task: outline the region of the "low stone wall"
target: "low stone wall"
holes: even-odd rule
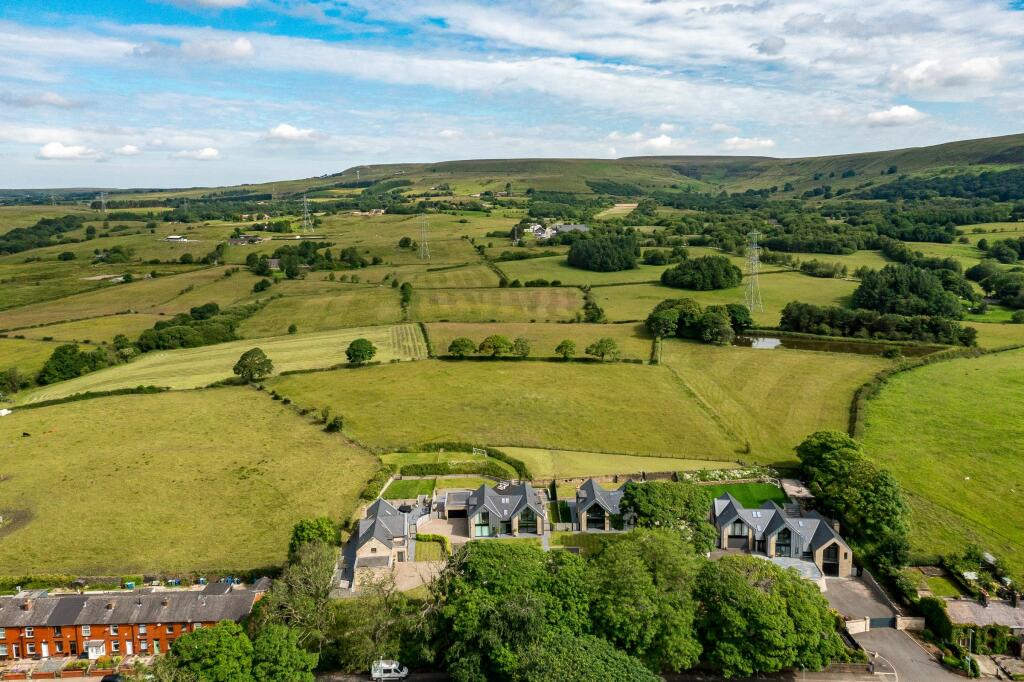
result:
[[[870,630],[870,620],[867,616],[863,618],[859,618],[846,620],[845,624],[847,631],[851,634],[857,634],[867,632]]]
[[[896,629],[901,630],[923,631],[926,626],[926,619],[923,617],[910,617],[898,615],[896,618]]]
[[[600,483],[624,483],[630,480],[675,480],[676,471],[664,471],[662,472],[647,472],[605,475],[601,476],[583,476],[579,477],[534,479],[529,483],[538,488],[550,486],[553,481],[556,485],[571,485],[578,487],[588,480],[593,479]]]

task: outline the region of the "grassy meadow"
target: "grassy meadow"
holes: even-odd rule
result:
[[[300,518],[323,515],[342,520],[354,510],[361,488],[377,468],[376,458],[336,435],[327,434],[266,395],[245,387],[112,397],[15,412],[0,420],[0,509],[15,522],[0,528],[0,574],[62,573],[93,575],[178,571],[234,571],[276,565],[284,561],[291,527]]]
[[[116,335],[123,334],[133,339],[145,330],[153,327],[155,323],[162,319],[158,314],[124,314],[122,315],[113,315],[72,322],[61,323],[20,330],[16,333],[30,339],[51,339],[63,342],[94,343],[110,343]]]
[[[375,360],[385,362],[395,359],[408,360],[426,357],[426,350],[419,328],[413,324],[336,330],[306,334],[287,335],[255,340],[243,340],[196,348],[150,352],[131,362],[97,371],[77,378],[19,393],[16,398],[22,403],[54,399],[80,393],[153,385],[181,389],[199,388],[232,376],[232,368],[241,354],[253,347],[260,347],[273,362],[275,372],[323,368],[346,362],[345,350],[351,341],[360,337],[368,338],[378,348]]]
[[[737,456],[740,460],[775,463],[795,461],[793,448],[809,434],[820,429],[844,430],[847,426],[850,405],[854,391],[891,361],[872,356],[783,349],[760,349],[733,347],[719,347],[671,338],[663,343],[662,362],[674,375],[682,390],[706,408],[737,441],[750,444],[751,453]]]
[[[730,303],[745,303],[745,281],[740,286],[728,289],[708,291],[695,291],[669,287],[658,284],[644,284],[594,287],[593,293],[610,321],[643,320],[659,301],[671,298],[690,298],[704,305],[722,305]],[[797,300],[818,305],[842,305],[857,287],[856,281],[851,280],[816,278],[790,271],[764,273],[758,278],[765,311],[753,311],[752,316],[757,324],[776,326],[782,310],[787,303]]]
[[[869,457],[895,475],[907,492],[912,510],[911,542],[914,553],[924,556],[961,551],[966,543],[975,543],[1005,561],[1020,577],[1024,572],[1024,488],[1020,483],[1024,468],[1019,446],[1024,440],[1024,424],[1020,417],[1020,401],[1024,391],[1024,350],[933,364],[896,375],[867,406],[863,443]]]
[[[733,461],[742,443],[726,433],[699,403],[680,390],[676,378],[667,368],[613,363],[606,364],[502,361],[492,362],[434,360],[273,378],[266,385],[303,407],[328,407],[345,416],[345,432],[360,442],[376,448],[399,448],[414,443],[455,440],[490,446],[523,446],[549,449],[606,450],[616,453]]]
[[[418,321],[487,322],[491,321],[524,322],[536,321],[541,322],[571,321],[582,310],[583,296],[577,288],[496,288],[492,289],[443,289],[414,291],[411,308],[411,317]]]
[[[0,371],[4,371],[9,368],[15,368],[24,374],[31,375],[40,370],[53,351],[59,344],[54,342],[31,339],[0,338]]]
[[[438,356],[447,355],[447,350],[451,342],[457,337],[468,337],[478,344],[489,335],[500,334],[512,340],[519,337],[525,338],[530,343],[531,357],[554,357],[556,348],[562,340],[569,339],[576,344],[578,356],[582,357],[587,346],[600,338],[607,337],[614,339],[618,345],[622,358],[649,360],[653,342],[642,325],[630,325],[538,323],[428,323],[426,326],[434,354]]]
[[[400,298],[397,290],[389,288],[350,288],[340,284],[333,293],[302,296],[287,296],[273,300],[261,310],[240,325],[239,335],[249,338],[280,335],[287,332],[289,325],[295,323],[301,332],[317,332],[342,328],[396,323],[401,320]]]
[[[651,457],[595,452],[515,447],[503,447],[502,450],[512,456],[525,462],[534,478],[563,478],[607,475],[662,471],[691,471],[710,467],[727,468],[730,464],[717,461],[664,457]]]

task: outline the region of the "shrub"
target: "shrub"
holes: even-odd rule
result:
[[[592,271],[609,272],[636,268],[637,246],[636,236],[630,234],[623,235],[604,235],[578,238],[571,245],[567,257],[567,261],[570,266]]]
[[[377,498],[394,473],[394,468],[390,465],[382,463],[375,474],[367,483],[360,495],[361,499],[366,500],[373,500]]]
[[[738,286],[742,280],[742,271],[723,256],[713,255],[683,261],[672,268],[663,271],[661,279],[662,283],[670,287],[698,290],[711,290],[728,288]]]

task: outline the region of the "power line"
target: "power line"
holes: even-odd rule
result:
[[[312,222],[310,218],[308,200],[307,196],[303,195],[303,206],[302,231],[310,231],[313,229]]]
[[[764,310],[759,284],[760,248],[757,241],[760,234],[757,230],[752,230],[747,236],[749,240],[747,257],[748,277],[745,294],[746,305],[749,310],[763,312]]]
[[[419,256],[420,260],[429,260],[430,258],[428,242],[428,223],[425,215],[421,216],[420,227],[420,233]]]

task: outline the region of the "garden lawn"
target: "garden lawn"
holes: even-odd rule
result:
[[[403,479],[393,481],[384,491],[381,496],[385,499],[390,500],[396,500],[413,499],[421,495],[429,495],[434,491],[435,485],[435,481],[432,477],[428,479]]]
[[[911,508],[911,541],[914,554],[927,556],[962,551],[965,544],[974,542],[1004,561],[1019,576],[1024,574],[1024,529],[1024,460],[1021,456],[1021,444],[1024,440],[1024,423],[1021,419],[1021,402],[1024,395],[1024,351],[1019,350],[973,358],[937,363],[896,375],[867,406],[863,442],[868,457],[894,474],[907,492]]]
[[[734,458],[744,462],[776,463],[795,462],[793,448],[812,432],[823,429],[846,430],[849,419],[849,409],[854,391],[891,362],[876,356],[783,349],[757,349],[737,347],[722,347],[670,338],[663,343],[662,363],[675,373],[682,389],[691,393],[695,399],[708,406],[717,419],[741,442],[750,444],[751,454],[738,454]]]
[[[733,461],[742,442],[732,439],[706,411],[684,391],[668,368],[615,363],[498,362],[455,362],[434,360],[273,378],[266,385],[304,407],[329,407],[345,417],[345,432],[374,447],[398,449],[417,442],[462,441],[479,445],[514,446],[583,450],[606,449],[623,453]]]
[[[732,467],[732,464],[715,461],[662,457],[648,457],[610,453],[513,447],[500,446],[501,450],[525,463],[534,478],[563,478],[664,471],[690,471],[709,468],[718,469]]]
[[[550,536],[550,546],[564,548],[568,547],[579,548],[582,555],[591,555],[601,550],[605,544],[616,541],[617,537],[614,533],[587,533],[560,531],[553,531]]]
[[[360,490],[378,466],[376,458],[337,435],[329,435],[257,390],[238,388],[111,397],[16,411],[0,420],[0,510],[15,522],[0,529],[0,573],[7,575],[50,574],[109,575],[176,572],[228,573],[278,565],[285,561],[290,530],[298,519],[324,515],[337,520],[347,518],[356,506]]]
[[[445,557],[442,544],[436,540],[426,541],[417,540],[415,546],[415,561],[419,562],[434,561],[443,561]]]
[[[518,337],[526,338],[530,345],[531,357],[556,357],[555,348],[565,339],[572,340],[576,344],[577,356],[583,357],[587,346],[602,337],[609,337],[615,340],[620,350],[622,358],[639,359],[646,361],[650,358],[653,340],[642,325],[630,325],[535,323],[430,323],[426,325],[434,355],[439,356],[447,355],[447,349],[453,339],[466,336],[478,344],[489,335],[500,334],[512,340]]]
[[[242,340],[195,348],[150,352],[131,362],[97,371],[80,377],[20,393],[18,398],[21,403],[61,398],[78,393],[153,385],[181,389],[203,387],[220,380],[233,377],[232,369],[242,353],[254,347],[260,347],[273,362],[275,372],[320,368],[347,362],[345,351],[351,341],[360,337],[368,338],[378,348],[374,361],[388,362],[393,359],[407,360],[425,356],[425,346],[417,325],[395,325],[290,335],[256,340]]]
[[[773,484],[765,483],[728,483],[726,484],[715,484],[706,486],[714,497],[718,497],[727,492],[733,496],[742,506],[749,508],[759,507],[765,502],[771,501],[781,505],[789,501],[782,490]]]

